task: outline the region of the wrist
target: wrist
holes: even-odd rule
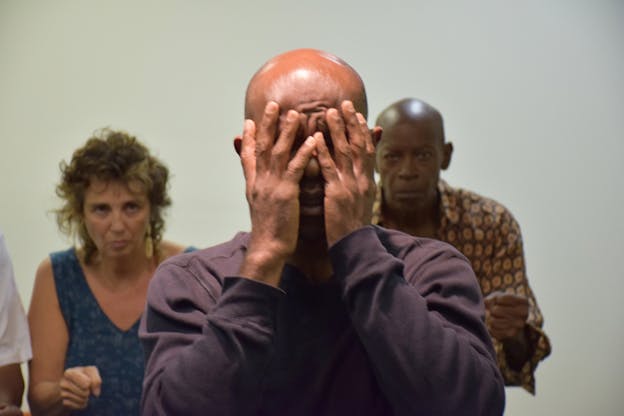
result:
[[[526,327],[517,333],[516,336],[502,340],[503,348],[508,363],[511,368],[517,371],[519,371],[529,359],[531,354],[526,333]]]
[[[283,268],[287,257],[278,255],[271,251],[265,250],[252,250],[248,249],[239,271],[240,276],[265,283],[277,287],[280,281]]]

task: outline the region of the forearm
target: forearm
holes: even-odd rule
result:
[[[380,386],[398,414],[419,412],[426,408],[430,414],[501,414],[504,404],[504,389],[495,361],[488,347],[489,339],[483,323],[470,307],[479,300],[477,287],[472,288],[476,297],[462,304],[464,294],[469,297],[473,292],[464,293],[451,286],[444,288],[434,283],[430,289],[450,291],[444,294],[428,293],[426,300],[417,289],[403,278],[403,263],[385,250],[378,241],[375,248],[374,235],[362,230],[361,238],[353,244],[359,248],[346,248],[345,252],[363,251],[365,255],[333,262],[344,276],[344,296],[352,321],[378,375]],[[470,266],[458,258],[447,258],[444,263],[458,273]],[[440,280],[445,276],[431,276],[433,282]],[[338,244],[352,244],[344,240]],[[471,282],[469,274],[466,281]]]
[[[275,305],[279,291],[267,285],[242,278],[229,278],[225,281],[222,295],[212,311],[205,316],[205,321],[201,328],[201,333],[185,335],[184,346],[179,341],[167,340],[166,335],[159,339],[158,328],[153,325],[156,318],[148,309],[145,319],[147,328],[152,329],[141,337],[149,343],[152,337],[156,337],[155,347],[148,358],[142,405],[144,414],[191,414],[201,408],[212,414],[240,414],[257,406],[262,378],[272,351]],[[194,389],[186,388],[191,383]]]
[[[500,414],[502,409],[502,382],[497,373],[494,360],[483,350],[477,349],[475,340],[454,328],[428,311],[425,300],[417,300],[411,289],[391,282],[395,289],[379,290],[376,295],[368,296],[364,293],[352,294],[350,309],[353,322],[366,349],[379,375],[382,388],[391,400],[397,410],[408,411],[413,406],[426,403],[431,414],[443,413],[448,414]],[[392,299],[396,307],[384,302],[375,302],[374,297]],[[371,312],[385,310],[385,317]],[[471,384],[479,389],[471,389]]]
[[[69,410],[64,407],[62,401],[60,383],[61,382],[43,381],[35,384],[31,384],[28,393],[28,401],[31,413],[34,416],[42,415],[43,416],[63,416],[69,414]]]
[[[24,389],[24,382],[19,363],[0,366],[0,404],[10,404],[20,406],[22,401],[22,397]]]

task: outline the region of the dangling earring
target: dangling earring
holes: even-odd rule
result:
[[[147,257],[148,258],[152,258],[154,250],[153,246],[153,242],[151,234],[151,224],[149,224],[147,230],[145,240],[145,253]]]

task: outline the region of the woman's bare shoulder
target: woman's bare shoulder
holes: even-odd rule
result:
[[[175,255],[180,254],[186,250],[188,246],[165,240],[160,242],[160,248],[162,260],[164,260]]]

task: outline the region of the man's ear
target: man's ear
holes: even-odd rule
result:
[[[442,170],[446,170],[449,166],[451,161],[453,150],[453,146],[452,142],[448,142],[444,144],[443,153],[443,158],[442,162],[441,167]]]
[[[371,134],[374,147],[377,148],[378,145],[381,140],[382,136],[383,129],[379,126],[376,126],[371,129]]]
[[[234,138],[233,143],[234,148],[237,154],[240,156],[242,147],[242,136],[239,135]]]

